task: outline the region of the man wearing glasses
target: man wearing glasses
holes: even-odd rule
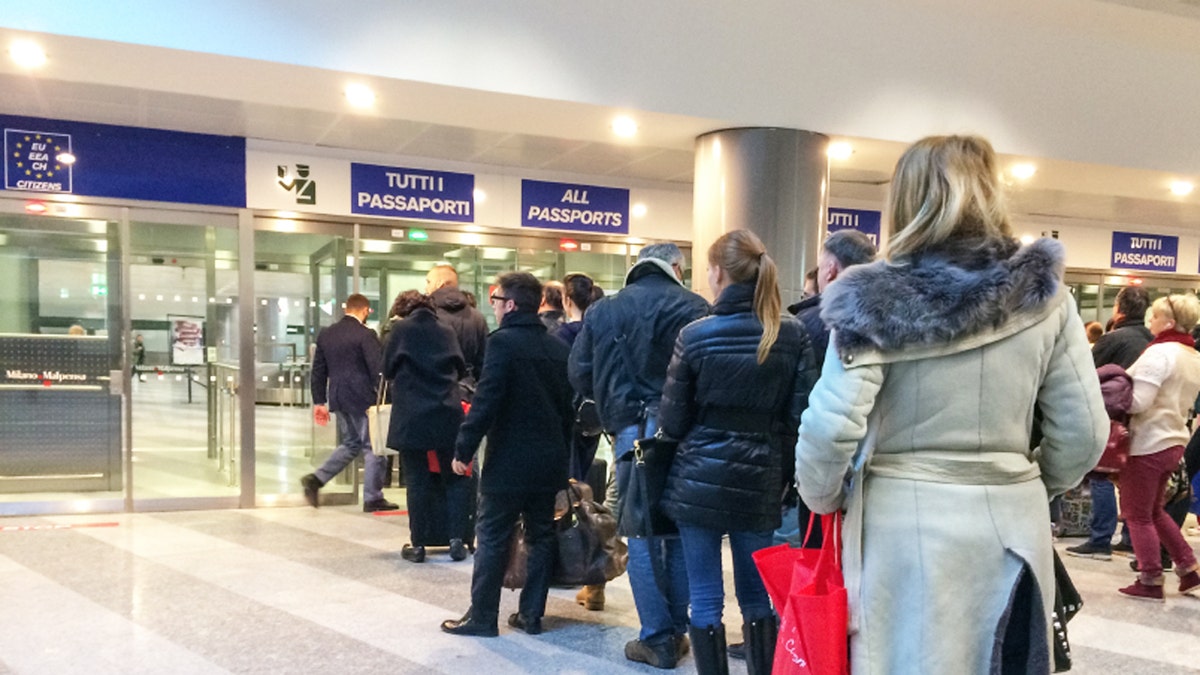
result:
[[[540,282],[528,272],[510,272],[500,275],[490,301],[500,327],[490,335],[475,399],[458,435],[451,470],[464,476],[485,434],[488,441],[481,479],[470,609],[461,619],[443,621],[441,629],[451,634],[487,637],[497,636],[500,594],[509,554],[509,543],[518,519],[523,518],[528,555],[527,578],[519,599],[518,612],[508,616],[508,625],[532,635],[540,633],[552,569],[555,540],[553,519],[556,493],[567,486],[570,435],[574,424],[573,392],[567,378],[568,346],[549,334],[537,314],[543,292]]]

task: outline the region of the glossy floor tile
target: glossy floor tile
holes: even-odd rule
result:
[[[430,561],[419,566],[403,561],[397,552],[408,537],[406,516],[363,514],[358,506],[12,518],[0,519],[0,674],[91,673],[553,673],[661,672],[623,659],[623,643],[637,636],[637,620],[626,578],[609,584],[607,610],[591,613],[573,603],[574,589],[553,589],[543,635],[531,637],[503,626],[498,639],[459,638],[439,632],[438,623],[467,609],[471,561],[451,562],[444,550],[431,549]],[[1118,596],[1116,589],[1133,579],[1125,557],[1110,562],[1064,558],[1085,599],[1084,611],[1069,625],[1078,673],[1190,673],[1200,671],[1200,600],[1169,593],[1166,604],[1141,603]],[[737,640],[741,627],[732,597],[726,607],[731,639]],[[515,610],[517,594],[506,591],[502,598],[502,617]],[[694,663],[687,657],[678,672],[694,672]],[[730,672],[745,673],[744,664],[734,661]]]

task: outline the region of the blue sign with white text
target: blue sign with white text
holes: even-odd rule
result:
[[[71,135],[5,128],[4,133],[5,171],[5,189],[72,193],[72,166],[74,159],[71,149]]]
[[[4,189],[45,193],[70,193],[76,195],[235,207],[244,207],[246,203],[245,174],[246,150],[243,138],[56,120],[0,115],[0,126],[4,132]]]
[[[471,174],[351,163],[351,212],[357,214],[469,223],[474,222],[474,196],[475,176]]]
[[[1175,272],[1177,267],[1178,237],[1125,232],[1112,232],[1112,261],[1111,266],[1115,268]]]
[[[880,245],[881,229],[881,212],[877,211],[830,207],[827,210],[827,234],[842,230],[850,229],[859,231],[868,236],[876,247]]]
[[[522,183],[522,227],[528,227],[614,234],[629,234],[629,207],[630,193],[627,189],[540,181],[524,179]]]

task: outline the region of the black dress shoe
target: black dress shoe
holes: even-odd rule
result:
[[[459,561],[464,560],[467,556],[467,549],[461,539],[451,539],[449,545],[449,556],[454,561]]]
[[[426,558],[426,550],[424,546],[413,546],[410,544],[404,544],[401,551],[402,558],[413,563],[423,563]]]
[[[487,624],[476,621],[469,613],[461,619],[457,620],[446,620],[441,623],[441,630],[450,634],[459,635],[483,637],[496,637],[498,634],[498,629],[495,623]]]
[[[389,502],[385,499],[381,499],[377,500],[363,502],[363,512],[394,511],[400,509],[397,504]]]
[[[530,635],[536,635],[542,633],[542,625],[540,619],[528,620],[523,617],[518,613],[512,613],[508,619],[508,625],[524,632]]]
[[[314,474],[308,474],[300,477],[300,483],[303,489],[304,495],[306,500],[312,507],[317,508],[319,505],[318,500],[319,490],[323,485],[319,478]]]

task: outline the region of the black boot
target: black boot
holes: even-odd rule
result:
[[[771,675],[778,629],[776,616],[771,615],[743,624],[743,635],[745,642],[745,647],[748,675]]]
[[[689,634],[698,675],[728,675],[728,667],[727,650],[724,624],[720,624],[703,628],[693,626],[689,626]]]

